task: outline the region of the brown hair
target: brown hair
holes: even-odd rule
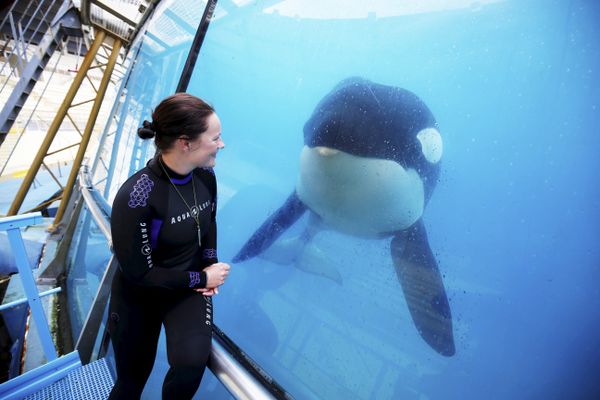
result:
[[[142,127],[138,129],[138,136],[143,139],[155,138],[155,143],[157,148],[162,151],[170,149],[178,138],[182,136],[189,137],[192,141],[208,129],[208,117],[215,112],[214,108],[201,99],[187,93],[177,93],[162,100],[155,109],[152,114],[152,122],[144,121]]]

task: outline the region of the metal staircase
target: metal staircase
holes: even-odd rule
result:
[[[52,2],[45,8],[41,6],[46,2],[38,3],[38,7],[33,10],[34,14],[28,15],[34,2],[31,0],[23,10],[24,14],[19,15],[19,8],[15,7],[19,3],[23,6],[21,2],[15,2],[4,18],[3,24],[8,25],[1,30],[11,32],[11,40],[5,40],[4,49],[8,48],[9,42],[13,43],[11,54],[0,68],[7,74],[7,79],[1,84],[3,90],[12,75],[19,76],[19,80],[0,112],[0,146],[3,142],[53,54],[61,43],[69,36],[82,36],[80,23],[77,11],[68,0],[64,0],[57,13],[53,9],[56,2]],[[48,26],[44,33],[40,31],[44,25]],[[51,22],[47,19],[54,14]]]

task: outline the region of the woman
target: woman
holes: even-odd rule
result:
[[[230,265],[217,261],[216,197],[217,191],[216,180],[212,169],[218,151],[223,148],[220,121],[213,108],[202,100],[186,93],[178,93],[164,99],[152,113],[152,122],[145,121],[137,134],[144,139],[154,137],[158,153],[146,166],[127,180],[119,190],[113,204],[111,219],[113,247],[120,266],[113,280],[108,325],[116,360],[117,380],[109,399],[139,399],[154,363],[161,324],[165,326],[168,360],[170,367],[163,384],[162,399],[191,399],[198,388],[210,353],[212,314],[211,296],[215,294],[228,276]]]

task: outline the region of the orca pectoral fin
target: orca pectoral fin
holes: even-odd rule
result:
[[[396,272],[402,287],[411,316],[421,336],[431,347],[444,356],[451,356],[455,354],[455,346],[453,336],[452,319],[449,304],[437,263],[433,255],[428,242],[427,235],[423,222],[420,220],[406,231],[396,234],[391,243],[391,253]]]
[[[310,274],[329,279],[339,284],[342,284],[342,277],[334,261],[314,243],[312,241],[313,237],[320,231],[322,226],[320,220],[316,215],[311,213],[309,222],[306,228],[300,235],[279,240],[263,251],[260,255],[261,258],[280,265],[288,265],[292,264],[298,269]]]
[[[342,285],[342,277],[333,260],[315,244],[306,241],[303,236],[295,236],[295,237],[279,240],[275,243],[263,251],[259,256],[260,258],[279,265],[292,265],[296,268],[304,272],[331,280]]]
[[[298,197],[295,191],[288,197],[285,203],[268,218],[254,233],[232,260],[234,262],[240,262],[257,256],[270,246],[279,236],[299,219],[306,210],[306,206],[301,201]]]
[[[306,243],[300,235],[288,238],[280,239],[262,251],[259,257],[270,262],[281,265],[291,265],[295,263],[304,249]]]
[[[329,258],[319,247],[314,244],[306,245],[296,261],[296,268],[308,273],[329,279],[341,285],[343,281],[342,277],[334,261]]]

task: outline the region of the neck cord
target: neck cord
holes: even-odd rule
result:
[[[201,248],[201,231],[199,219],[199,212],[196,195],[193,171],[192,172],[192,178],[191,176],[193,192],[194,200],[194,208],[190,207],[185,199],[181,193],[173,182],[164,165],[161,158],[159,158],[159,164],[169,180],[171,184],[190,212],[190,214],[194,220],[196,224],[197,228],[198,240],[199,245]]]

